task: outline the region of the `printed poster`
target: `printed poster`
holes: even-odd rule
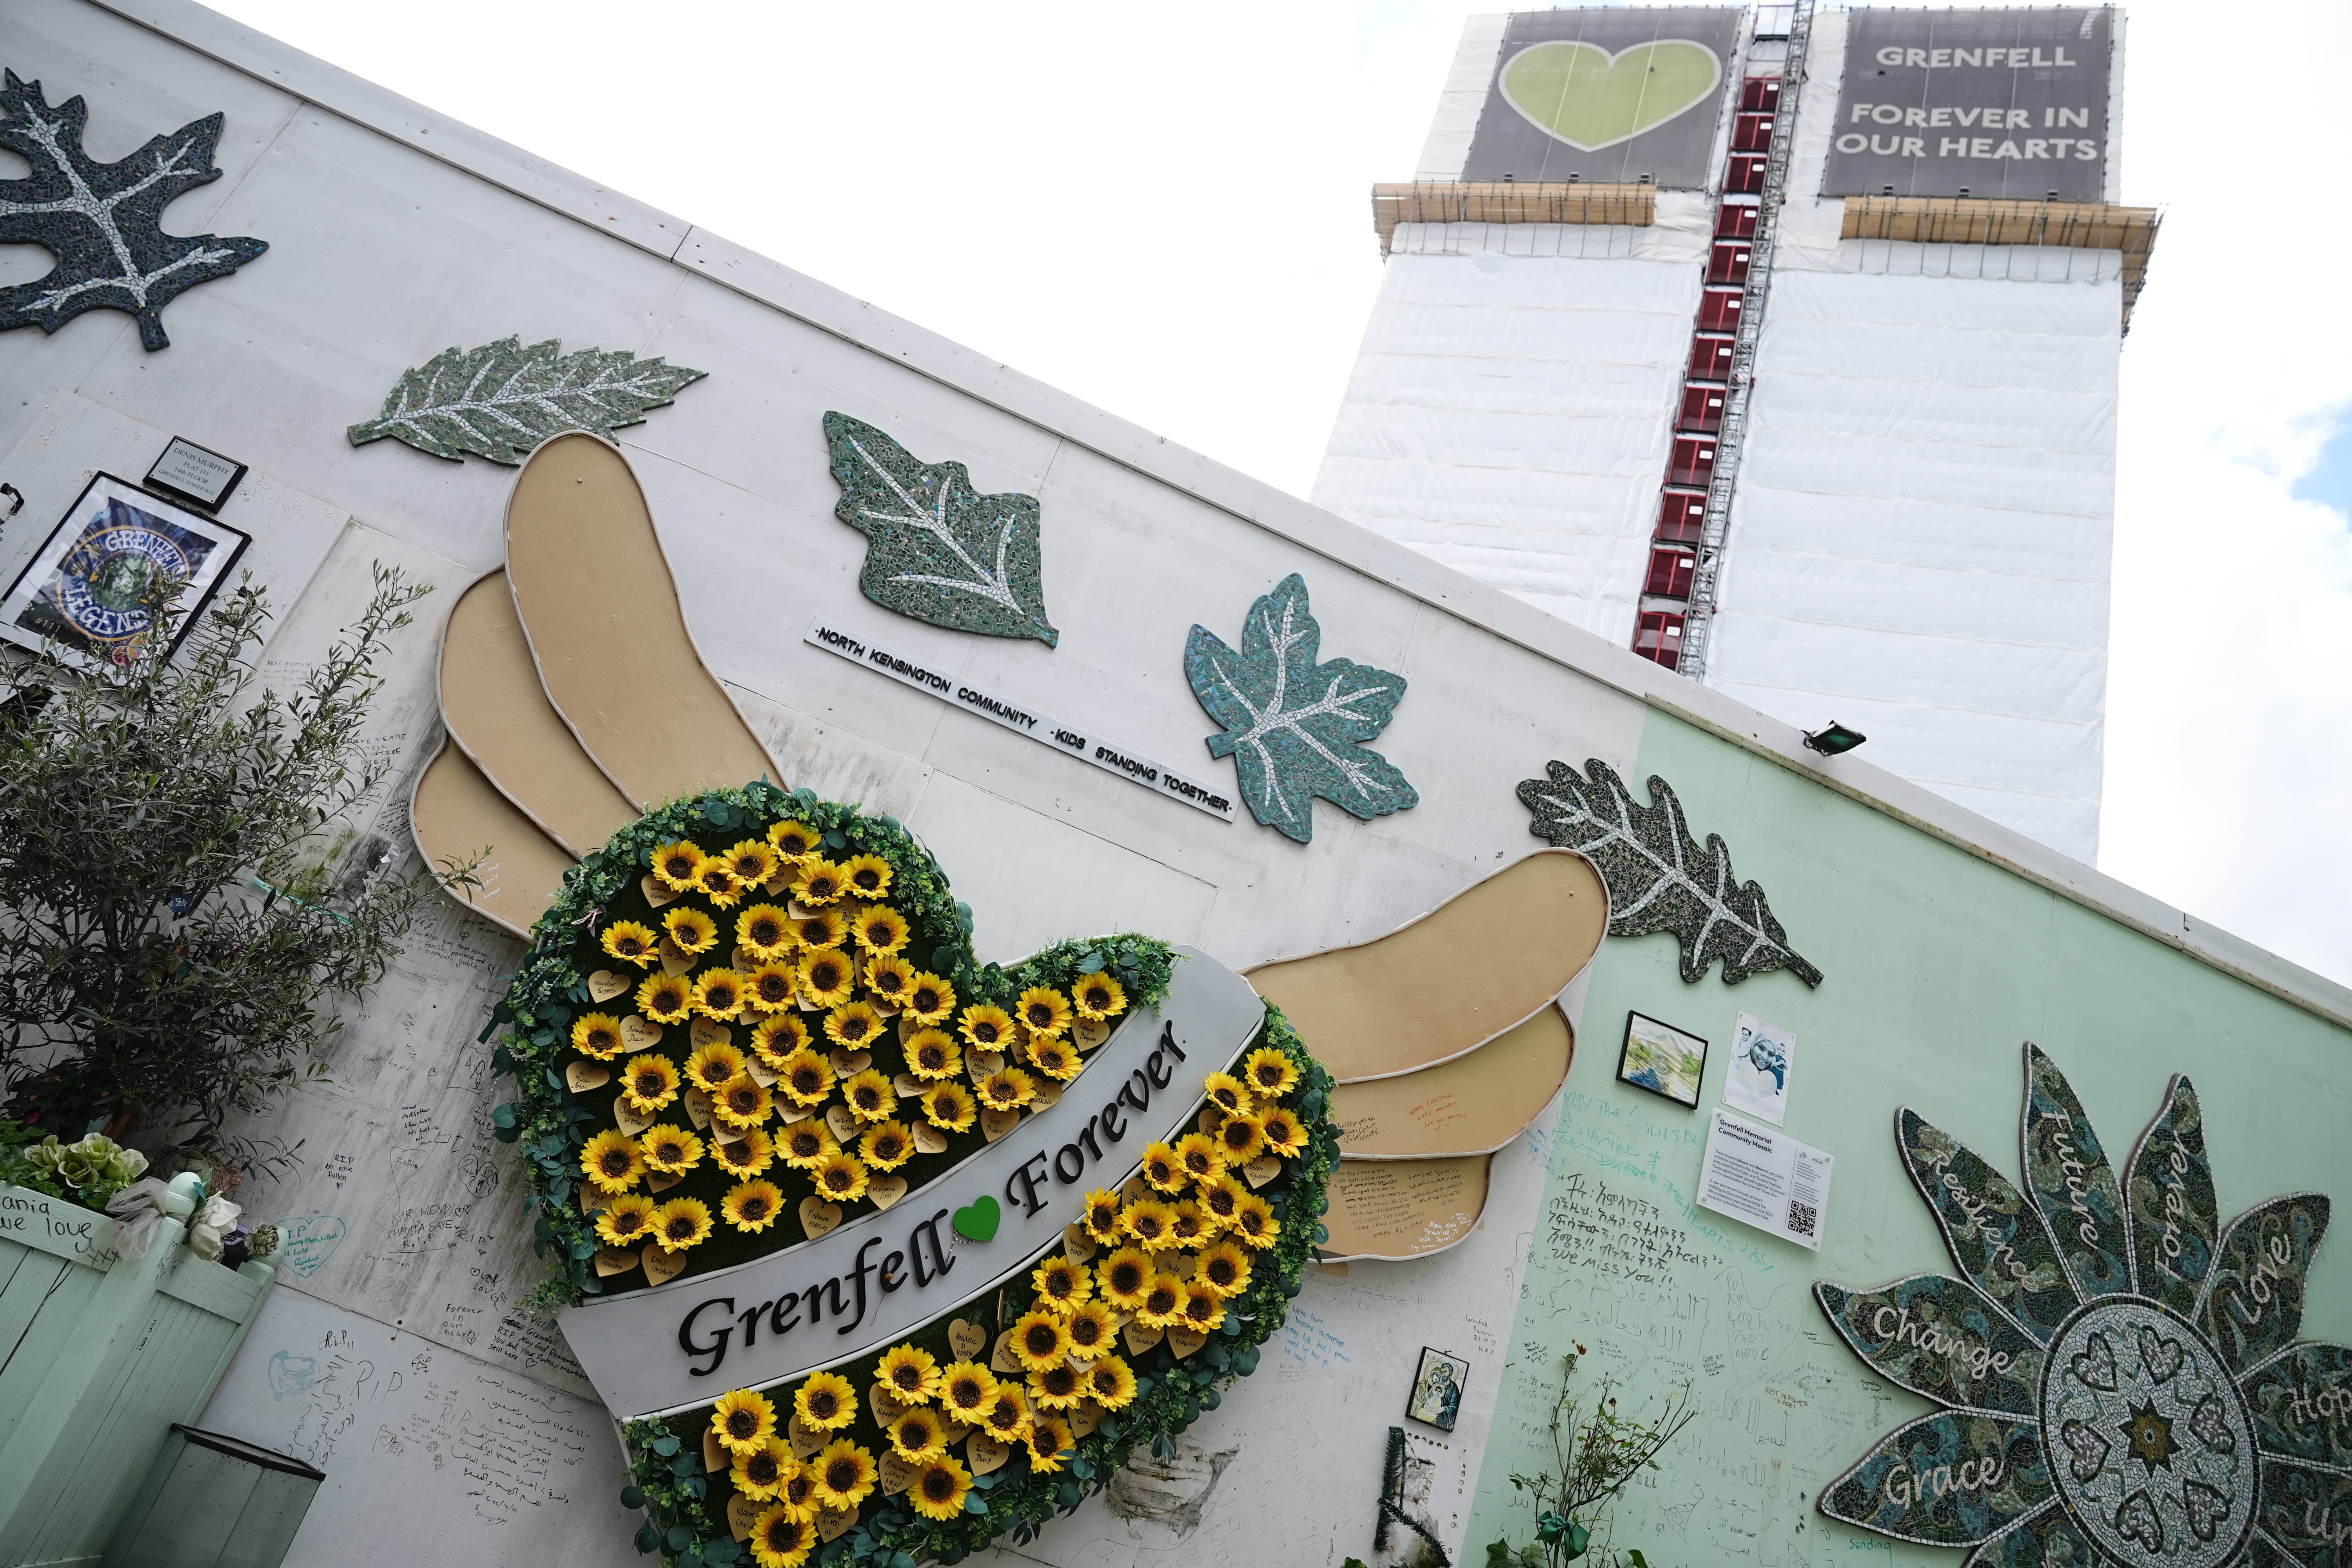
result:
[[[1748,1122],[1717,1109],[1713,1112],[1699,1181],[1697,1204],[1706,1208],[1817,1251],[1820,1247],[1834,1156],[1800,1142],[1773,1129]]]
[[[1743,1013],[1738,1016],[1733,1053],[1724,1082],[1723,1100],[1735,1109],[1777,1126],[1783,1125],[1796,1038],[1791,1032]]]

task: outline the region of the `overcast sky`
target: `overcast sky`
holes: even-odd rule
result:
[[[616,4],[405,0],[394,10],[302,0],[214,0],[217,8],[418,100],[738,241],[1294,493],[1308,491],[1380,279],[1368,187],[1410,175],[1467,5],[1384,0],[1135,6],[1034,4]],[[2352,392],[2343,347],[2352,207],[2336,189],[2346,156],[2336,74],[2352,52],[2352,6],[2315,1],[2228,8],[2168,0],[2128,7],[2124,197],[2168,209],[2149,281],[2125,349],[2103,868],[2207,921],[2352,983],[2352,432],[2334,442]]]

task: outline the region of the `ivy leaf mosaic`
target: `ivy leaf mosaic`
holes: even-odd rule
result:
[[[1192,628],[1184,656],[1187,678],[1202,707],[1225,729],[1206,740],[1213,757],[1234,756],[1242,793],[1256,819],[1302,844],[1311,841],[1313,802],[1318,795],[1366,820],[1415,806],[1419,795],[1396,766],[1361,743],[1383,731],[1407,688],[1403,677],[1342,658],[1318,663],[1320,634],[1302,576],[1293,573],[1251,606],[1237,651],[1199,624]]]
[[[541,441],[568,430],[604,433],[642,422],[649,409],[668,405],[678,392],[708,373],[627,353],[590,348],[564,354],[557,339],[523,347],[517,336],[469,350],[454,347],[401,375],[376,418],[352,426],[346,434],[354,447],[391,437],[437,457],[459,461],[469,453],[506,466],[518,466]]]
[[[1059,632],[1047,621],[1043,594],[1039,504],[1036,497],[1013,492],[982,496],[961,462],[922,463],[883,431],[835,411],[824,418],[833,474],[843,492],[835,510],[838,519],[866,535],[869,542],[859,585],[868,598],[887,610],[949,629],[1057,644]]]
[[[1898,1148],[1935,1211],[1953,1258],[1975,1283],[1920,1275],[1868,1291],[1817,1282],[1814,1294],[1839,1333],[1875,1371],[1945,1408],[1893,1432],[1819,1496],[1828,1517],[1897,1541],[1976,1548],[1965,1568],[2214,1568],[2338,1562],[2352,1489],[2352,1441],[2342,1385],[2352,1348],[2297,1342],[2306,1279],[2330,1214],[2324,1194],[2293,1194],[2255,1206],[2221,1232],[2187,1211],[2212,1190],[2193,1090],[2179,1078],[2118,1184],[2078,1100],[2053,1061],[2028,1043],[2021,1156],[2033,1203],[1981,1158],[1906,1110],[1897,1116]],[[2152,1224],[2152,1244],[2121,1247],[2117,1191],[2134,1193],[2133,1241]],[[2071,1187],[2046,1180],[2054,1159],[2074,1177]]]
[[[1783,968],[1811,985],[1819,985],[1823,974],[1793,950],[1757,882],[1738,883],[1725,841],[1711,833],[1703,847],[1694,838],[1674,790],[1655,774],[1649,779],[1650,805],[1637,804],[1620,776],[1603,762],[1591,758],[1582,777],[1561,761],[1549,763],[1547,778],[1521,782],[1517,796],[1533,814],[1530,831],[1549,843],[1583,852],[1599,866],[1611,895],[1611,935],[1632,937],[1670,931],[1682,944],[1681,976],[1687,983],[1699,983],[1712,962],[1720,957],[1724,983],[1735,984],[1755,973]]]
[[[247,237],[169,236],[159,227],[163,211],[177,195],[222,176],[213,160],[225,121],[217,112],[153,139],[114,163],[96,161],[81,146],[89,111],[79,95],[52,108],[37,80],[27,83],[7,70],[0,86],[0,142],[26,158],[32,171],[23,179],[0,181],[0,241],[36,243],[56,255],[58,267],[39,279],[0,289],[0,330],[35,325],[50,333],[87,310],[113,308],[135,316],[143,347],[151,353],[169,346],[160,314],[169,300],[197,284],[226,275],[267,251],[267,242]]]

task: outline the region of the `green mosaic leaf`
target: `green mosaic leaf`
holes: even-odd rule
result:
[[[1360,743],[1383,731],[1407,688],[1403,677],[1341,658],[1318,664],[1320,635],[1302,577],[1293,573],[1251,606],[1238,652],[1197,624],[1191,630],[1185,656],[1185,670],[1196,699],[1224,731],[1206,739],[1213,756],[1234,756],[1241,791],[1257,820],[1304,844],[1311,840],[1313,803],[1318,795],[1364,820],[1414,806],[1419,795],[1397,767]]]
[[[834,476],[844,491],[835,516],[869,539],[859,586],[871,601],[896,613],[953,630],[1057,644],[1058,632],[1047,620],[1044,605],[1039,504],[1035,497],[1016,492],[980,495],[961,462],[922,463],[883,431],[835,411],[824,419]]]
[[[1595,861],[1611,895],[1611,935],[1639,936],[1662,931],[1673,932],[1682,944],[1681,976],[1687,984],[1701,981],[1713,960],[1721,958],[1723,982],[1735,984],[1756,973],[1782,968],[1817,987],[1822,973],[1791,949],[1759,884],[1737,882],[1726,844],[1711,833],[1703,847],[1694,839],[1673,788],[1654,774],[1648,780],[1651,805],[1636,804],[1621,777],[1603,762],[1591,759],[1583,778],[1561,761],[1548,763],[1548,778],[1524,781],[1517,788],[1521,802],[1534,814],[1529,831],[1551,844],[1578,850]]]
[[[391,437],[437,457],[457,461],[469,453],[514,467],[548,437],[576,429],[603,434],[642,422],[648,410],[671,404],[678,391],[708,374],[619,351],[583,349],[565,355],[555,339],[523,347],[516,336],[470,350],[452,348],[401,375],[376,418],[352,426],[346,433],[354,447]]]

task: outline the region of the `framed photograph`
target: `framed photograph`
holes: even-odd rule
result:
[[[50,641],[68,664],[93,669],[129,661],[151,630],[143,601],[159,580],[181,584],[170,604],[179,615],[173,641],[175,648],[248,542],[247,534],[102,472],[94,478],[0,602],[0,638],[35,650]]]
[[[1708,1048],[1708,1041],[1638,1013],[1630,1011],[1617,1076],[1620,1081],[1656,1094],[1695,1111],[1698,1104],[1701,1080]]]
[[[1458,1416],[1462,1393],[1469,1368],[1466,1361],[1424,1346],[1422,1353],[1406,1411],[1407,1417],[1447,1432],[1454,1431]]]

